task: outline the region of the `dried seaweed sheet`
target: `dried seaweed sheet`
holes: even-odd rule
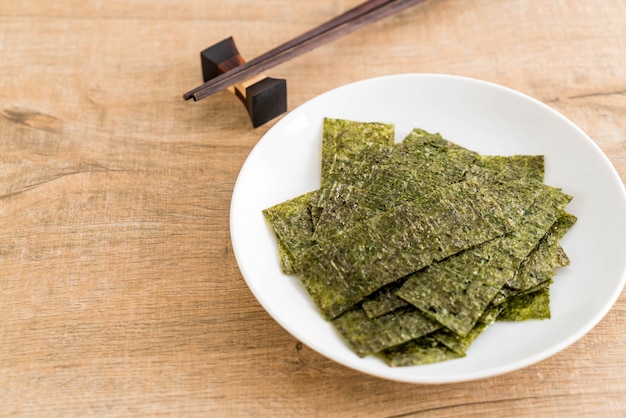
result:
[[[402,142],[389,147],[368,150],[358,155],[358,160],[352,161],[345,158],[336,158],[332,171],[342,172],[332,177],[336,182],[322,190],[316,206],[323,208],[319,221],[316,225],[316,233],[331,227],[331,230],[375,216],[376,212],[386,210],[411,200],[416,200],[438,188],[461,180],[472,165],[478,154],[474,152],[458,146],[444,139],[439,135],[416,129],[411,132]],[[344,185],[350,185],[351,189],[346,189]],[[354,190],[360,191],[355,195]]]
[[[360,306],[355,306],[331,321],[333,325],[352,349],[361,357],[376,353],[382,350],[425,335],[441,327],[441,325],[425,316],[419,311],[412,307],[400,310],[372,319],[368,318]]]
[[[280,267],[283,273],[291,275],[291,274],[295,274],[293,267],[294,262],[294,258],[286,244],[279,238],[277,238],[277,243]]]
[[[431,336],[427,335],[418,339],[413,340],[395,347],[390,348],[379,353],[379,357],[388,365],[392,367],[400,367],[422,365],[451,360],[464,357],[464,354],[460,354],[450,349]]]
[[[501,182],[510,181],[520,178],[533,179],[541,181],[543,177],[544,161],[542,156],[517,155],[513,156],[481,156],[475,152],[448,141],[439,134],[430,133],[422,129],[416,128],[407,135],[402,142],[390,147],[368,148],[356,156],[336,156],[329,177],[340,184],[333,184],[329,181],[320,193],[316,204],[320,210],[319,220],[316,224],[317,234],[329,227],[334,229],[375,216],[376,212],[386,210],[410,200],[416,200],[439,187],[460,181],[465,178],[472,178],[482,182],[491,182],[495,179]],[[346,189],[345,185],[353,186],[361,192],[354,195],[354,189]]]
[[[498,321],[514,321],[537,320],[543,320],[551,318],[550,303],[550,293],[548,287],[534,292],[523,295],[516,296],[511,298],[505,303],[503,308],[497,318]]]
[[[476,160],[468,176],[472,176],[487,181],[496,179],[500,181],[511,181],[524,176],[525,178],[543,182],[545,161],[544,156],[540,155],[522,155],[502,156],[480,155]]]
[[[322,140],[321,187],[323,188],[332,184],[335,180],[330,173],[333,165],[333,161],[338,157],[351,157],[360,153],[369,148],[376,148],[383,145],[390,145],[394,143],[394,124],[374,122],[361,122],[343,119],[324,118]],[[340,173],[340,169],[335,171]]]
[[[559,268],[569,265],[569,258],[558,242],[575,223],[577,218],[569,213],[563,212],[554,224],[522,263],[511,280],[509,280],[492,300],[491,305],[501,305],[511,298],[534,292],[548,287],[552,282],[552,278]]]
[[[531,319],[549,319],[549,305],[548,309],[548,317],[544,318],[528,314],[530,310],[528,304],[533,302],[545,304],[546,296],[539,302],[540,296],[533,300],[520,301],[519,311],[516,307],[510,307],[512,317],[501,316],[502,307],[491,307],[487,309],[469,333],[463,337],[443,327],[419,339],[385,350],[379,356],[391,366],[404,366],[417,365],[445,361],[466,356],[467,350],[479,336],[497,320],[514,321],[519,321]],[[539,309],[545,309],[544,305]]]
[[[473,178],[479,181],[510,181],[520,178],[532,179],[538,181],[543,181],[544,173],[544,156],[525,155],[503,156],[489,156],[472,154],[473,165],[466,173],[466,178]],[[369,297],[361,304],[370,319],[389,312],[404,306],[409,303],[399,297],[395,293],[405,281],[403,280],[399,283],[392,283]],[[460,150],[465,149],[443,139],[438,135],[432,135],[420,129],[414,129],[404,141],[422,141],[426,143],[437,144],[438,146]]]
[[[575,223],[577,219],[575,216],[568,213],[562,213],[553,226],[541,240],[537,246],[531,253],[528,258],[524,261],[515,275],[507,284],[507,286],[515,289],[524,290],[531,288],[553,277],[557,268],[563,267],[569,264],[569,259],[559,243],[559,241]]]
[[[361,303],[363,309],[369,318],[375,318],[398,309],[409,305],[409,303],[396,295],[396,291],[403,285],[406,277],[385,286],[374,293],[366,297]]]
[[[281,270],[287,274],[294,274],[293,265],[294,259],[304,247],[311,245],[311,239],[317,219],[314,212],[320,191],[316,190],[302,195],[276,205],[263,211],[264,216],[277,235]],[[324,122],[322,153],[322,181],[326,180],[332,182],[328,177],[329,166],[337,156],[353,156],[371,147],[393,144],[394,140],[394,126],[390,124],[367,122],[359,122],[326,118]]]
[[[483,332],[492,324],[495,322],[497,317],[502,309],[501,307],[488,307],[468,334],[464,336],[460,336],[446,328],[442,328],[431,334],[433,338],[437,340],[453,351],[460,355],[464,355],[471,345],[478,337]]]
[[[378,158],[384,158],[385,153],[389,151],[394,143],[394,125],[380,122],[361,122],[342,119],[325,118],[323,122],[321,174],[321,184],[320,191],[313,200],[311,212],[315,224],[317,224],[326,201],[325,195],[327,189],[337,181],[342,181],[348,171],[353,170],[358,166],[357,172],[366,179],[374,161]]]
[[[508,300],[517,296],[525,295],[531,293],[535,292],[539,290],[548,288],[553,283],[553,279],[548,279],[532,287],[524,290],[513,289],[505,285],[492,300],[489,305],[494,307],[498,306],[503,306]]]
[[[273,229],[277,236],[279,244],[279,253],[281,268],[287,274],[294,274],[293,265],[296,258],[310,247],[314,229],[313,222],[310,209],[311,205],[311,201],[317,193],[317,191],[313,191],[304,194],[271,207],[263,210],[263,215]]]
[[[402,204],[347,229],[341,230],[335,235],[317,243],[298,261],[297,269],[305,287],[325,318],[333,318],[378,289],[412,272],[417,271],[431,263],[506,233],[518,224],[537,193],[537,187],[522,181],[487,186],[473,181],[464,181],[437,190],[419,201]]]
[[[412,275],[396,294],[459,335],[464,336],[468,334],[496,294],[515,273],[521,263],[555,222],[558,216],[569,201],[569,197],[556,188],[540,185],[540,195],[534,201],[517,228],[502,236],[463,252]]]
[[[362,147],[357,152],[350,154],[346,153],[332,155],[326,163],[327,169],[322,175],[322,183],[321,190],[326,189],[336,182],[340,182],[347,183],[362,187],[370,183],[377,174],[375,171],[377,167],[382,166],[388,163],[390,157],[394,152],[397,144],[372,144],[368,147]],[[320,202],[323,202],[323,193],[320,197]]]

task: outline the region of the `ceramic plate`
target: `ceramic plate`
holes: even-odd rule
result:
[[[578,340],[601,320],[617,299],[626,280],[626,192],[619,176],[604,154],[584,132],[553,109],[519,92],[483,81],[454,76],[427,74],[407,74],[365,80],[337,88],[309,101],[287,115],[268,131],[251,152],[241,170],[232,195],[230,225],[233,248],[242,274],[253,294],[272,317],[297,339],[321,354],[341,364],[368,374],[391,380],[419,383],[459,382],[492,376],[522,368],[553,355]],[[546,161],[545,183],[561,188],[574,197],[568,208],[579,220],[561,242],[571,260],[570,266],[560,269],[551,288],[551,320],[517,323],[496,323],[477,339],[464,358],[430,365],[391,368],[375,357],[359,358],[347,347],[331,325],[323,319],[296,277],[284,275],[280,270],[275,235],[262,216],[263,209],[319,187],[322,123],[324,117],[394,123],[398,142],[415,126],[440,133],[447,139],[484,154],[544,154]]]

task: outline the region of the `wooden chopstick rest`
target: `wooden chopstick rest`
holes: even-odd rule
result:
[[[239,98],[247,109],[254,129],[264,124],[287,111],[287,97],[286,80],[271,78],[264,75],[256,75],[227,89]],[[204,83],[226,72],[245,63],[236,46],[232,37],[229,37],[207,48],[201,52],[201,60]]]

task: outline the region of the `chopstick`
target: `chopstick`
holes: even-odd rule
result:
[[[183,98],[187,100],[192,98],[197,101],[224,89],[241,82],[268,69],[294,58],[317,47],[379,20],[399,12],[425,0],[369,0],[283,44],[214,78],[184,94]]]

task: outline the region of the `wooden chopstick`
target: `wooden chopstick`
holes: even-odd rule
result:
[[[369,0],[285,43],[208,81],[183,95],[185,101],[192,98],[196,101],[200,100],[221,90],[243,81],[268,69],[287,61],[326,43],[352,32],[358,29],[424,1],[425,0]]]
[[[391,3],[396,0],[369,0],[326,22],[316,27],[293,39],[282,44],[250,61],[231,69],[226,73],[209,81],[185,94],[184,99],[194,98],[194,100],[199,100],[218,91],[240,82],[280,63],[267,66],[259,70],[255,70],[259,65],[273,59],[277,59],[288,51],[292,50],[305,42],[321,35],[332,29],[345,24],[358,17],[371,12],[382,6]],[[239,77],[236,76],[242,71],[246,74]],[[234,81],[228,81],[234,78]]]

